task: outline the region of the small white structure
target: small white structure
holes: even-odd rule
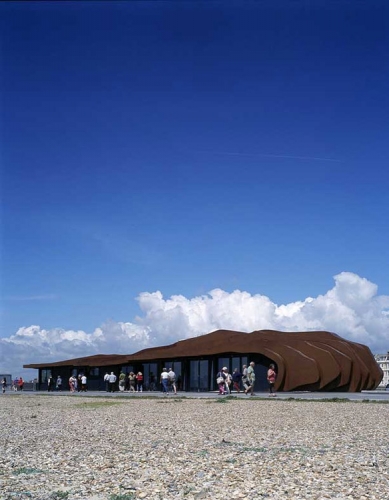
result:
[[[381,382],[378,387],[379,388],[385,388],[389,383],[389,351],[385,354],[377,354],[374,356],[377,363],[382,370],[383,372],[383,377]]]

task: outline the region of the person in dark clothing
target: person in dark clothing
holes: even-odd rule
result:
[[[129,373],[126,373],[125,375],[124,384],[124,388],[125,392],[128,392],[130,387],[129,377]]]
[[[107,393],[108,391],[109,393],[109,374],[107,371],[104,376],[105,389]]]
[[[239,393],[240,393],[240,384],[242,379],[242,375],[238,369],[239,368],[235,368],[232,374],[232,378],[233,384],[234,389]]]
[[[48,392],[52,392],[54,389],[54,380],[52,376],[51,375],[48,379]]]

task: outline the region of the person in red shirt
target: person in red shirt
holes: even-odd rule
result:
[[[142,372],[139,371],[136,376],[137,388],[136,392],[142,392],[143,390],[143,376]]]
[[[24,381],[22,377],[20,377],[19,380],[18,384],[19,386],[19,390],[22,391],[23,391],[24,385]]]
[[[267,379],[269,386],[269,397],[275,397],[276,395],[273,391],[274,386],[277,376],[276,372],[275,371],[275,366],[274,364],[270,364],[267,373]]]

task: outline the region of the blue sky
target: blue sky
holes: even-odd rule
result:
[[[11,338],[19,328],[38,324],[42,328],[90,332],[106,322],[132,322],[141,313],[137,296],[160,291],[165,298],[180,294],[190,300],[218,288],[228,293],[239,290],[268,297],[275,304],[288,304],[325,294],[334,286],[334,277],[346,271],[377,285],[380,296],[389,294],[388,269],[389,230],[388,159],[389,7],[387,2],[339,1],[333,2],[22,2],[1,4],[2,169],[2,309],[0,337]]]

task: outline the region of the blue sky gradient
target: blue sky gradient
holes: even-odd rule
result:
[[[389,3],[383,2],[339,1],[333,2],[25,2],[1,4],[2,170],[2,309],[0,337],[10,337],[22,326],[92,330],[107,320],[130,321],[141,312],[135,299],[143,291],[196,297],[218,287],[230,293],[236,289],[267,296],[279,305],[323,294],[333,286],[333,276],[346,270],[377,284],[380,294],[388,294],[389,200],[388,180],[389,36]]]

